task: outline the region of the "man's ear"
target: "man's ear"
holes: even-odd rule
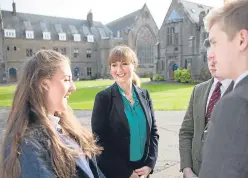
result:
[[[244,29],[242,29],[241,31],[240,29],[239,36],[240,41],[239,48],[241,52],[246,50],[247,48],[248,50],[248,31]]]

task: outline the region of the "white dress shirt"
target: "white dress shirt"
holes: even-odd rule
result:
[[[232,79],[226,79],[221,81],[220,80],[221,84],[222,84],[220,88],[221,92],[221,98],[231,83],[232,81]],[[214,78],[214,81],[211,87],[208,98],[206,106],[206,111],[208,106],[208,105],[213,92],[215,89],[216,85],[219,81],[217,78]]]
[[[248,71],[245,71],[247,72],[242,73],[235,81],[233,89],[234,89],[239,82],[247,76],[248,76]]]

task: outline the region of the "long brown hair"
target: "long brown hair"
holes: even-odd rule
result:
[[[135,70],[137,68],[138,64],[138,60],[137,56],[133,50],[129,47],[125,45],[118,45],[114,47],[110,52],[108,60],[109,67],[110,67],[112,63],[119,62],[124,62],[131,63],[135,66]],[[133,76],[132,81],[135,85],[140,86],[140,80],[138,76],[135,72],[133,72]]]
[[[57,52],[50,50],[40,50],[31,58],[27,60],[24,66],[22,74],[18,82],[14,96],[13,102],[8,120],[6,133],[5,134],[1,156],[1,167],[0,178],[16,178],[20,177],[21,171],[21,166],[18,158],[18,154],[23,154],[19,152],[19,147],[26,133],[29,129],[29,123],[31,122],[30,113],[31,107],[38,117],[39,124],[45,128],[49,139],[51,142],[50,152],[52,162],[53,170],[56,176],[62,178],[66,178],[75,173],[75,156],[79,156],[79,152],[76,151],[65,146],[60,140],[47,115],[47,109],[44,102],[43,90],[40,84],[40,81],[45,78],[50,79],[55,74],[59,67],[59,64],[63,61],[68,61],[70,65],[70,60],[66,57]],[[99,154],[101,149],[97,146],[92,134],[85,128],[84,128],[74,116],[69,105],[67,111],[59,114],[60,120],[60,124],[64,133],[67,134],[77,142],[84,151],[85,155],[91,158],[92,155]],[[10,151],[9,155],[4,155],[4,151],[6,147],[7,142],[10,143]]]

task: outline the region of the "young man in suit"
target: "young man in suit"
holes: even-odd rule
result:
[[[209,50],[210,45],[208,39],[206,39],[203,45],[207,48],[208,54],[208,67],[212,77],[211,79],[195,86],[192,93],[187,111],[184,118],[182,125],[180,129],[179,138],[180,164],[180,168],[183,173],[185,178],[191,178],[196,177],[199,173],[201,162],[201,156],[203,144],[203,137],[205,129],[209,120],[212,109],[215,103],[224,95],[231,91],[233,87],[233,83],[231,79],[225,79],[217,77],[216,72],[216,68],[214,56]]]
[[[229,2],[223,7],[211,10],[205,18],[205,25],[206,29],[209,33],[210,47],[210,52],[214,54],[216,65],[216,74],[225,78],[232,78],[235,82],[234,87],[232,91],[221,99],[217,104],[212,114],[210,126],[203,149],[203,159],[199,176],[201,178],[244,178],[248,177],[248,1],[242,0],[238,1],[233,1]]]

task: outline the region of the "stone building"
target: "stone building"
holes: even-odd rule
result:
[[[121,40],[112,39],[112,31],[100,22],[93,21],[93,15],[90,11],[87,15],[87,20],[81,20],[48,16],[22,13],[18,13],[16,10],[16,4],[14,2],[12,11],[1,11],[0,22],[1,20],[0,28],[1,32],[0,37],[0,82],[4,82],[8,79],[8,82],[14,82],[18,80],[18,76],[20,76],[20,70],[24,61],[40,49],[51,49],[58,51],[67,56],[72,60],[72,71],[74,78],[82,78],[87,79],[103,77],[107,74],[106,70],[105,61],[108,57],[110,44],[115,44],[116,41],[120,42]]]
[[[203,19],[211,7],[183,0],[172,0],[161,27],[159,30],[146,4],[140,9],[105,25],[100,22],[94,21],[92,11],[87,14],[86,20],[55,17],[17,12],[16,7],[16,3],[12,3],[13,9],[10,11],[0,10],[0,83],[5,82],[14,82],[18,80],[23,62],[39,49],[52,49],[68,56],[72,61],[72,71],[74,79],[78,78],[83,79],[92,79],[109,77],[109,71],[107,61],[110,49],[118,44],[125,44],[131,47],[136,53],[139,60],[139,64],[137,73],[142,77],[158,74],[163,75],[165,80],[172,80],[174,70],[178,68],[186,68],[190,69],[193,79],[203,79],[203,74],[207,74],[207,62],[206,51],[203,46],[203,42],[207,35],[204,29]]]
[[[91,79],[110,76],[108,68],[107,59],[111,48],[118,44],[125,44],[130,46],[138,53],[140,61],[139,74],[143,75],[147,72],[153,72],[154,66],[153,62],[155,57],[155,45],[157,41],[158,28],[146,5],[141,9],[106,25],[93,20],[93,15],[90,11],[87,15],[87,20],[73,19],[40,15],[16,12],[16,3],[12,3],[13,8],[12,11],[1,10],[0,21],[0,82],[17,82],[21,67],[24,61],[40,49],[52,49],[68,56],[72,61],[71,67],[74,78],[87,79]]]
[[[202,79],[203,72],[206,72],[207,68],[207,60],[206,51],[203,45],[204,40],[208,37],[207,33],[204,29],[203,19],[208,12],[211,8],[211,7],[184,0],[173,0],[167,12],[162,25],[159,31],[159,42],[157,47],[158,51],[157,61],[156,68],[156,73],[163,75],[166,80],[173,80],[173,71],[178,68],[186,68],[190,70],[192,75],[192,79]]]
[[[158,34],[158,28],[146,4],[140,9],[127,15],[107,24],[107,27],[112,31],[114,36],[121,39],[125,41],[125,44],[127,44],[135,51],[137,55],[139,60],[139,64],[137,73],[141,76],[145,76],[154,73],[155,71],[154,63],[156,58],[156,46]]]

